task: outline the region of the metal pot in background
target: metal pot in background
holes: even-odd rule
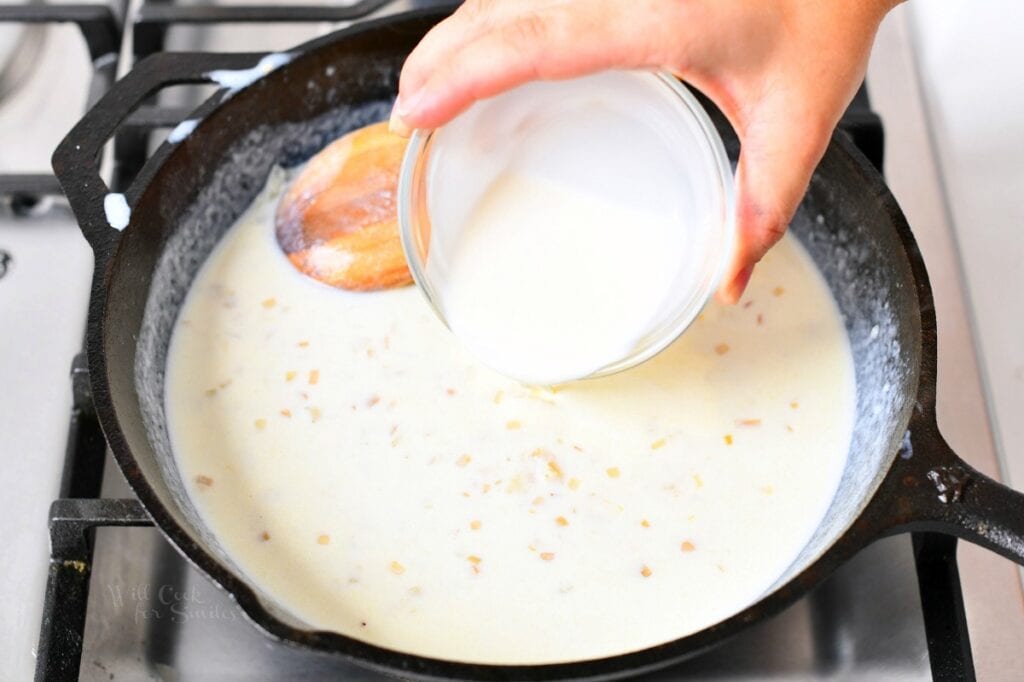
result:
[[[47,30],[45,26],[28,24],[0,23],[0,105],[17,90],[34,68],[45,44]],[[41,4],[38,0],[32,0],[22,3],[30,6]]]

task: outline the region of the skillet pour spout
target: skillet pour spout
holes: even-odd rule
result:
[[[411,655],[374,646],[336,633],[311,629],[288,613],[237,571],[188,500],[169,445],[163,405],[164,369],[171,330],[192,279],[218,240],[260,190],[274,165],[295,166],[348,130],[385,118],[396,92],[401,63],[419,40],[446,13],[432,9],[361,23],[267,60],[263,54],[161,53],[145,59],[111,89],[64,139],[53,156],[53,167],[96,258],[86,338],[90,379],[99,419],[120,468],[155,523],[180,552],[234,598],[250,619],[270,636],[405,677],[449,679],[609,679],[657,669],[691,657],[794,602],[867,544],[885,535],[912,530],[936,531],[962,537],[1024,565],[1024,496],[982,475],[959,458],[943,440],[935,420],[936,326],[931,290],[922,258],[906,221],[880,176],[842,134],[833,138],[791,228],[820,268],[843,315],[854,356],[858,391],[854,432],[839,492],[804,551],[770,591],[744,610],[709,628],[649,649],[596,660],[527,666],[480,665]],[[131,217],[123,231],[113,227],[103,206],[120,202],[96,170],[104,144],[138,105],[167,85],[210,82],[250,83],[243,88],[219,91],[188,118],[200,120],[189,135],[161,145],[123,194]],[[704,102],[735,157],[736,137],[710,103]]]

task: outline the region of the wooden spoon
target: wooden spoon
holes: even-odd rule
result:
[[[294,266],[303,273],[331,286],[354,291],[371,291],[405,286],[413,282],[401,245],[397,223],[396,202],[398,174],[407,139],[389,133],[386,121],[353,131],[336,140],[311,159],[280,200],[275,217],[277,241]]]

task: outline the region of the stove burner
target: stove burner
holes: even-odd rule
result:
[[[27,26],[5,25],[0,28],[0,101],[8,98],[27,80],[38,61],[45,39],[46,31],[44,26]]]
[[[11,254],[5,250],[0,249],[0,279],[3,279],[8,273],[10,266],[13,262],[13,258]]]

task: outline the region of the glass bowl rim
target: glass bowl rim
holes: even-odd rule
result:
[[[735,183],[731,165],[721,136],[704,107],[683,81],[667,71],[632,70],[638,73],[646,73],[655,77],[675,95],[695,122],[712,160],[716,174],[714,186],[717,191],[717,204],[722,212],[719,229],[724,235],[721,258],[715,266],[706,291],[699,292],[698,303],[683,310],[675,324],[653,342],[638,344],[634,352],[597,370],[583,378],[597,378],[623,371],[642,363],[658,354],[678,338],[695,320],[719,288],[727,267],[734,256],[736,233]],[[437,129],[415,129],[410,137],[399,172],[397,212],[400,238],[405,258],[415,283],[438,318],[448,328],[448,322],[438,303],[437,294],[426,275],[418,254],[413,217],[414,210],[413,197],[425,180],[427,155]]]

